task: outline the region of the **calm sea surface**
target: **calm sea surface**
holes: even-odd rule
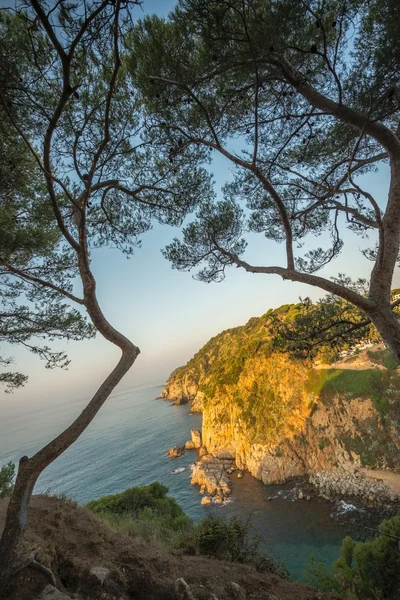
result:
[[[147,484],[156,480],[169,486],[169,492],[192,518],[199,519],[212,512],[219,515],[252,514],[254,525],[262,534],[266,547],[285,563],[294,578],[301,578],[312,551],[317,559],[329,565],[337,558],[342,538],[349,533],[347,528],[334,522],[330,517],[332,506],[314,499],[310,502],[285,500],[282,495],[267,503],[263,498],[275,495],[284,488],[265,486],[247,473],[243,479],[233,478],[232,501],[224,506],[201,507],[197,486],[190,485],[190,465],[197,459],[194,450],[173,461],[166,457],[166,449],[190,438],[190,428],[201,427],[201,415],[188,415],[188,406],[173,406],[157,398],[162,389],[161,387],[130,390],[110,398],[90,426],[74,445],[43,472],[36,487],[35,492],[65,493],[82,504],[104,495],[123,491],[128,487]],[[23,455],[31,455],[70,423],[84,406],[81,400],[64,405],[48,408],[17,416],[7,415],[0,416],[0,465],[12,460],[16,461]],[[185,471],[174,474],[170,471],[185,466]]]

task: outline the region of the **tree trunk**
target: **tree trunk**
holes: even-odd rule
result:
[[[27,457],[23,457],[20,459],[18,472],[13,492],[9,504],[4,528],[0,543],[0,598],[3,598],[4,587],[12,575],[18,572],[22,560],[19,554],[20,547],[23,535],[26,528],[28,509],[32,492],[38,476],[33,471]]]
[[[116,386],[132,366],[140,351],[124,336],[110,325],[102,313],[93,291],[91,297],[87,303],[87,309],[96,327],[104,336],[122,349],[122,355],[119,362],[97,391],[89,403],[75,421],[57,437],[30,458],[24,456],[20,461],[15,485],[8,507],[4,529],[0,541],[0,599],[4,598],[4,590],[10,578],[30,563],[20,555],[21,544],[27,523],[27,517],[29,505],[34,486],[41,472],[68,448],[73,444],[90,423]]]
[[[368,314],[381,336],[396,358],[400,365],[400,323],[395,315],[389,305],[387,307]]]

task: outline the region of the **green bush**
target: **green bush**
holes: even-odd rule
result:
[[[9,497],[12,493],[14,485],[13,485],[15,473],[15,465],[11,462],[10,462],[2,467],[1,466],[0,473],[0,499]]]
[[[316,562],[312,559],[306,573],[307,581],[322,592],[335,591],[347,598],[359,598],[375,600],[381,600],[389,597],[396,583],[400,578],[400,549],[399,545],[400,533],[400,515],[382,522],[379,528],[380,532],[396,536],[380,535],[366,542],[357,542],[347,536],[343,541],[339,559],[333,565],[333,575],[329,574],[322,564]]]
[[[193,526],[192,521],[184,512],[174,499],[167,496],[168,487],[156,482],[149,485],[130,488],[121,493],[102,497],[87,504],[87,508],[101,516],[119,531],[142,537],[147,540],[153,539],[170,542],[178,534],[189,529]]]
[[[201,521],[197,526],[193,536],[183,541],[182,546],[188,545],[196,548],[199,554],[206,556],[228,561],[249,564],[255,567],[258,571],[275,573],[285,578],[290,577],[285,567],[261,550],[261,536],[253,530],[249,519],[245,521],[235,516],[227,519],[210,516]]]
[[[343,591],[339,581],[333,575],[328,572],[324,564],[315,560],[314,554],[311,554],[310,563],[306,568],[304,576],[305,581],[321,592],[333,592],[340,593]]]

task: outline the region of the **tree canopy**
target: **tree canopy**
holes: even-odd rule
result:
[[[34,14],[27,3],[20,3],[17,13],[5,12],[0,13],[1,60],[0,101],[1,176],[0,191],[0,296],[2,321],[0,341],[24,346],[46,360],[46,367],[66,366],[69,362],[64,352],[55,351],[36,338],[77,340],[94,335],[94,330],[80,310],[70,307],[70,299],[83,306],[83,300],[73,293],[73,285],[78,275],[77,252],[84,242],[79,237],[79,228],[84,226],[88,254],[94,248],[110,244],[130,256],[140,244],[140,235],[151,228],[153,220],[177,226],[200,199],[210,193],[209,177],[199,164],[201,150],[188,151],[182,164],[164,160],[165,142],[155,137],[138,109],[137,93],[123,65],[123,44],[131,23],[131,13],[121,6],[117,29],[109,21],[115,8],[107,2],[92,5],[95,13],[87,24],[81,12],[82,3],[61,3],[53,10],[44,3],[35,3]],[[0,377],[10,390],[26,381],[24,374],[5,370]],[[48,33],[50,27],[62,30],[62,48],[54,33]],[[7,366],[13,360],[5,354],[0,360],[1,366]]]
[[[277,274],[283,278],[314,285],[353,304],[371,319],[400,359],[400,328],[390,305],[390,287],[398,256],[400,235],[400,143],[398,135],[400,92],[398,81],[400,7],[393,1],[372,0],[328,1],[181,0],[167,20],[152,16],[144,19],[130,38],[130,73],[139,85],[150,123],[171,137],[171,153],[178,157],[190,147],[200,147],[223,155],[233,164],[234,178],[224,186],[222,201],[205,202],[194,219],[164,252],[176,268],[184,270],[196,269],[196,277],[206,282],[224,279],[227,267],[235,265],[252,273]],[[356,236],[371,237],[371,246],[363,253],[374,263],[366,294],[341,275],[333,281],[317,273],[343,250],[343,231],[347,229]],[[250,231],[285,246],[284,264],[277,264],[272,256],[260,257],[261,265],[248,264],[244,256]],[[385,163],[390,165],[391,184],[388,198],[375,198],[361,176]]]

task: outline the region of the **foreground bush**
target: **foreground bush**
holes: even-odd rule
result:
[[[193,528],[193,523],[174,499],[167,496],[168,487],[156,482],[149,485],[130,488],[121,493],[103,497],[88,504],[87,508],[103,517],[114,529],[134,536],[138,536],[148,541],[152,540],[166,542],[170,544],[179,541],[181,534]]]
[[[288,578],[289,574],[282,564],[276,561],[261,549],[262,540],[260,534],[253,529],[249,518],[245,520],[235,516],[228,519],[213,516],[209,516],[201,521],[197,526],[194,533],[194,544],[199,554],[223,560],[251,565],[261,572],[271,572],[279,574],[281,577]],[[191,540],[185,540],[186,544]]]
[[[323,565],[312,560],[307,572],[307,580],[315,587],[321,591],[335,591],[347,598],[359,598],[377,600],[389,598],[400,578],[400,515],[391,519],[383,521],[378,530],[386,535],[378,535],[372,540],[365,542],[357,542],[348,536],[344,539],[340,553],[340,557],[333,565],[333,575],[329,574]]]

